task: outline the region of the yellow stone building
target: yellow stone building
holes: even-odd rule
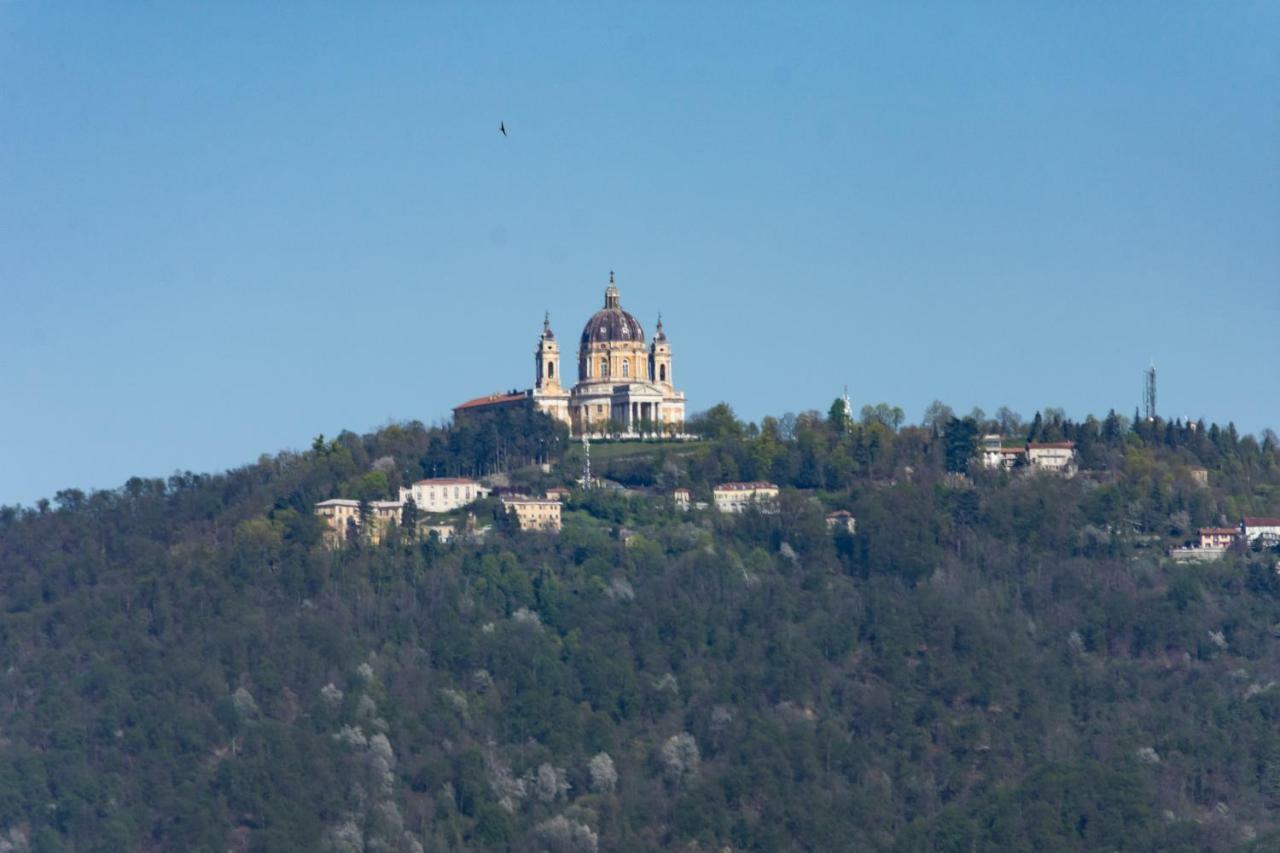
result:
[[[569,388],[561,368],[561,349],[547,316],[535,352],[535,386],[529,390],[474,399],[455,408],[455,417],[504,406],[531,405],[568,425],[573,435],[634,436],[649,434],[683,434],[686,405],[684,393],[674,387],[672,350],[659,317],[653,340],[647,343],[644,331],[637,319],[621,307],[619,292],[611,272],[602,309],[593,314],[584,327],[577,352],[577,381]]]
[[[577,356],[578,380],[570,391],[563,387],[558,344],[547,319],[535,354],[537,379],[531,396],[539,409],[569,424],[573,433],[637,435],[647,433],[677,434],[683,432],[685,416],[685,395],[674,387],[671,348],[659,317],[653,341],[647,345],[644,330],[636,318],[621,307],[619,292],[611,272],[603,307],[588,320],[581,334]]]
[[[515,516],[520,529],[536,531],[557,532],[561,530],[561,502],[553,499],[539,499],[520,496],[502,497],[501,501],[504,511]]]
[[[359,536],[362,523],[359,511],[360,502],[352,499],[331,499],[314,504],[314,512],[326,522],[327,528],[324,534],[324,542],[328,547],[335,548],[350,540],[353,534]],[[376,545],[381,541],[391,523],[402,524],[403,503],[399,501],[369,501],[368,506],[371,527],[367,535],[368,541]]]

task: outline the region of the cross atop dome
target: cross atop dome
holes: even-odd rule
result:
[[[607,309],[616,309],[620,307],[620,297],[618,289],[615,285],[613,272],[611,269],[609,279],[609,284],[605,292],[605,303],[604,307]]]

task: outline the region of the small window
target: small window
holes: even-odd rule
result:
[[[622,363],[622,377],[627,378],[629,377],[629,361],[625,359]]]
[[[553,378],[555,371],[555,367],[553,362],[548,362],[547,369],[547,374],[548,378]]]
[[[660,365],[659,369],[660,381],[666,382],[667,374],[665,363],[664,365]]]
[[[607,377],[609,374],[608,363],[608,359],[600,359],[600,377]]]

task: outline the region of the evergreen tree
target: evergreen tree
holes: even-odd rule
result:
[[[405,501],[402,508],[402,525],[404,538],[408,541],[413,541],[417,538],[417,534],[419,511],[416,503],[411,495]]]

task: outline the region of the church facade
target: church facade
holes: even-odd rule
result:
[[[685,395],[674,387],[671,347],[659,318],[652,341],[647,343],[643,328],[636,318],[621,307],[619,292],[611,272],[602,308],[590,317],[581,334],[577,355],[577,381],[570,387],[562,371],[560,345],[546,317],[535,351],[535,386],[528,391],[480,398],[454,408],[455,416],[500,405],[529,404],[568,425],[573,435],[632,436],[655,434],[682,435],[685,421]]]

